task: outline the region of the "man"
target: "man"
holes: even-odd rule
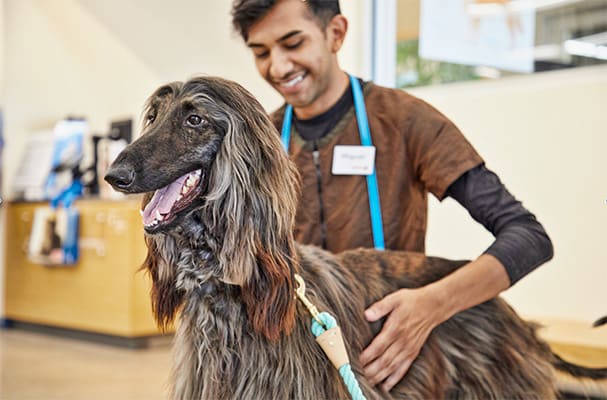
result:
[[[386,318],[382,329],[360,356],[369,380],[388,391],[403,377],[421,349],[432,329],[458,312],[493,298],[532,270],[552,257],[552,244],[539,222],[504,187],[497,176],[486,168],[482,159],[453,123],[429,105],[403,91],[385,88],[350,77],[340,68],[337,57],[347,31],[348,21],[340,12],[338,0],[235,0],[232,11],[233,24],[253,53],[258,71],[267,82],[282,95],[287,104],[272,114],[275,124],[283,133],[283,141],[302,176],[302,196],[297,214],[295,236],[298,241],[318,245],[334,252],[362,246],[423,252],[427,217],[427,193],[431,192],[440,200],[449,195],[462,204],[476,220],[494,234],[496,240],[481,256],[439,281],[418,289],[401,289],[372,305],[364,312],[368,321]],[[376,151],[365,145],[363,107],[365,107],[371,139]],[[356,173],[369,168],[369,159],[377,174]],[[376,194],[380,204],[374,208]],[[358,89],[362,97],[356,101]],[[358,147],[338,147],[351,144]]]

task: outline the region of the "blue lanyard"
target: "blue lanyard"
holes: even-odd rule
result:
[[[378,187],[377,182],[375,167],[371,175],[367,175],[367,184],[370,208],[371,220],[374,245],[377,250],[384,250],[385,248]],[[360,136],[362,146],[372,146],[372,142],[371,137],[362,90],[358,80],[350,75],[349,77],[353,93],[355,110]],[[286,105],[281,133],[281,138],[283,146],[288,153],[291,131],[293,108],[290,104]]]

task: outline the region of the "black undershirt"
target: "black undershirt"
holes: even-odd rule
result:
[[[483,164],[469,170],[451,184],[447,190],[446,195],[453,198],[465,208],[475,220],[481,224],[494,235],[496,241],[484,252],[494,256],[504,265],[512,285],[543,263],[552,258],[553,250],[551,242],[542,226],[526,208],[510,194],[497,175],[488,169]],[[294,114],[294,127],[304,140],[316,142],[328,134],[354,105],[351,87],[349,85],[338,101],[328,110],[322,114],[307,120],[298,120]],[[365,84],[359,79],[361,86]]]
[[[294,114],[293,119],[294,126],[299,135],[306,141],[317,141],[326,135],[331,131],[354,104],[354,101],[351,86],[349,85],[340,98],[331,108],[322,114],[307,120],[298,120]],[[365,84],[359,79],[361,87]]]

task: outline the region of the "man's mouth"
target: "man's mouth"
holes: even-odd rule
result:
[[[290,88],[294,86],[298,83],[302,81],[304,77],[304,75],[300,75],[286,82],[282,82],[280,85],[281,87]]]
[[[304,80],[307,75],[307,73],[303,73],[303,72],[288,80],[284,80],[278,81],[276,82],[280,88],[281,89],[285,90],[289,90],[295,88],[298,84]]]

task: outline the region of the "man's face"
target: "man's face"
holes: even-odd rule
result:
[[[299,0],[285,0],[279,2],[261,19],[250,28],[247,44],[253,51],[257,68],[262,77],[284,97],[285,101],[293,105],[296,110],[308,110],[308,117],[316,114],[316,110],[325,109],[326,96],[338,67],[335,52],[334,36],[329,29],[323,31],[316,20],[312,19],[312,14],[305,3]]]

